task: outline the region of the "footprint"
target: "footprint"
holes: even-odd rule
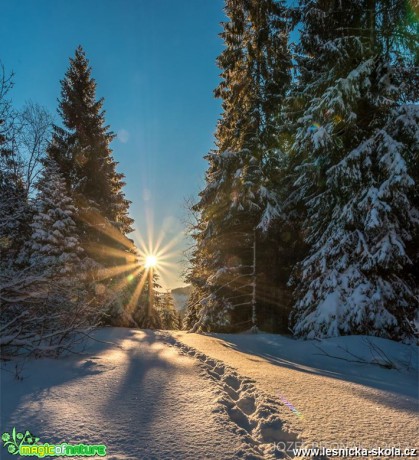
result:
[[[298,440],[298,436],[294,433],[287,430],[282,421],[277,415],[279,413],[281,404],[277,401],[256,389],[256,382],[246,377],[239,376],[233,369],[221,362],[207,356],[199,351],[174,340],[173,344],[177,347],[180,353],[193,357],[200,361],[200,366],[203,371],[203,375],[209,376],[216,384],[214,390],[218,396],[216,400],[219,408],[214,408],[213,412],[225,412],[233,423],[237,430],[244,436],[247,455],[237,457],[251,460],[266,458],[289,458],[289,453],[266,451],[272,447],[272,443],[294,441]]]
[[[244,413],[238,408],[237,407],[233,407],[227,410],[227,411],[230,418],[233,422],[248,433],[251,432],[251,427],[248,419]]]
[[[223,375],[225,371],[225,369],[223,365],[217,365],[214,369],[214,371],[218,373],[219,375]]]
[[[221,381],[221,377],[218,373],[211,371],[213,370],[207,369],[206,372],[213,378],[219,381],[220,379]]]
[[[235,405],[234,401],[233,401],[225,395],[222,395],[216,399],[217,403],[222,405],[225,406],[226,406],[227,410],[229,410],[233,409]]]
[[[229,386],[224,384],[224,386],[223,387],[226,392],[233,400],[237,401],[239,398],[239,396],[235,390]]]
[[[240,382],[238,378],[234,375],[226,375],[228,376],[224,377],[224,382],[235,390],[238,390],[240,387]]]
[[[236,403],[239,408],[246,414],[249,415],[253,414],[256,410],[256,404],[255,399],[253,396],[249,395],[245,395],[240,398]]]
[[[261,420],[258,427],[258,430],[262,439],[264,443],[273,443],[293,441],[297,440],[295,434],[289,432],[284,429],[283,422],[278,418],[274,416],[267,420]]]

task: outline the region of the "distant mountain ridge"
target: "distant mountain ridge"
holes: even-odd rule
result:
[[[184,310],[189,297],[191,292],[191,286],[189,285],[187,286],[176,288],[171,290],[173,297],[176,309],[180,312],[183,313]]]

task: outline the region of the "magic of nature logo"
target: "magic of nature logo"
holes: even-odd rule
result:
[[[0,436],[4,446],[11,455],[16,455],[42,458],[50,456],[83,456],[87,457],[96,456],[106,456],[106,445],[102,444],[93,445],[89,444],[69,444],[64,442],[59,444],[40,443],[40,438],[35,436],[29,431],[21,432],[17,432],[15,426],[11,433],[5,432]]]

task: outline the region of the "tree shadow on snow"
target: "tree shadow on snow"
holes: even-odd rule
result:
[[[269,338],[269,334],[261,334],[249,340],[249,335],[243,334],[232,335],[224,334],[208,334],[220,341],[221,345],[247,355],[247,359],[254,362],[262,362],[265,361],[273,365],[300,372],[354,383],[353,390],[361,397],[373,402],[410,413],[417,413],[418,403],[418,375],[413,371],[408,373],[404,370],[388,369],[381,366],[367,363],[356,363],[343,360],[330,356],[317,356],[322,354],[313,342],[313,352],[305,355],[286,351],[296,347],[301,342],[289,337],[282,337],[284,343],[278,344],[268,338],[264,341],[260,337],[265,336]],[[267,345],[271,347],[272,353],[267,352]],[[381,391],[378,393],[365,387]],[[261,361],[254,356],[262,357]],[[283,357],[289,355],[289,360]]]

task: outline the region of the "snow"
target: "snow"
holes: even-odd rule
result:
[[[288,97],[290,114],[294,103],[301,109],[289,118],[294,121],[291,152],[294,189],[283,207],[291,215],[295,208],[300,215],[301,234],[307,244],[306,256],[294,265],[291,280],[295,301],[292,307],[290,326],[294,334],[306,338],[319,338],[350,334],[366,334],[407,341],[414,340],[418,332],[413,326],[418,303],[415,271],[416,245],[411,243],[417,232],[417,196],[415,188],[417,165],[417,150],[419,109],[414,96],[407,81],[415,74],[409,50],[396,65],[391,56],[393,44],[379,58],[368,50],[369,46],[361,37],[344,33],[357,30],[358,24],[352,29],[341,14],[342,2],[324,3],[324,12],[316,11],[315,2],[307,1],[301,7],[302,40],[297,44],[296,63],[300,72]],[[351,3],[352,16],[347,18],[349,22],[361,16],[360,2]],[[322,15],[337,22],[326,23]]]
[[[171,332],[174,338],[180,346],[195,350],[202,359],[218,361],[234,369],[238,373],[252,379],[256,392],[275,402],[275,413],[280,419],[286,429],[307,446],[318,444],[329,447],[333,444],[362,446],[368,448],[394,446],[418,448],[418,425],[417,420],[418,398],[418,350],[416,346],[406,345],[375,337],[350,336],[311,341],[303,341],[272,334],[190,334],[183,332]],[[290,410],[289,403],[296,409]],[[393,364],[397,369],[389,369]]]
[[[106,328],[94,332],[100,342],[89,341],[83,353],[55,359],[28,359],[19,373],[24,379],[18,382],[13,377],[16,361],[3,363],[1,377],[1,408],[0,423],[4,430],[29,430],[43,442],[104,443],[108,446],[108,460],[197,459],[270,459],[286,457],[284,448],[315,443],[327,446],[334,444],[374,447],[394,446],[417,447],[418,361],[417,347],[373,337],[351,336],[312,341],[300,341],[274,334],[219,334],[207,335],[178,332]],[[15,458],[1,448],[2,458]]]
[[[0,421],[3,431],[11,430],[15,426],[18,431],[28,430],[40,438],[41,442],[107,444],[109,460],[183,459],[214,458],[220,459],[243,458],[262,458],[247,443],[244,433],[239,433],[218,401],[222,395],[209,378],[201,376],[202,370],[192,358],[179,355],[178,351],[170,347],[153,331],[107,328],[97,331],[96,338],[110,343],[89,342],[84,355],[73,355],[56,360],[48,359],[28,360],[20,373],[24,377],[22,382],[14,380],[13,375],[15,362],[3,363],[1,377],[1,410]],[[17,458],[7,454],[1,446],[1,458]]]

